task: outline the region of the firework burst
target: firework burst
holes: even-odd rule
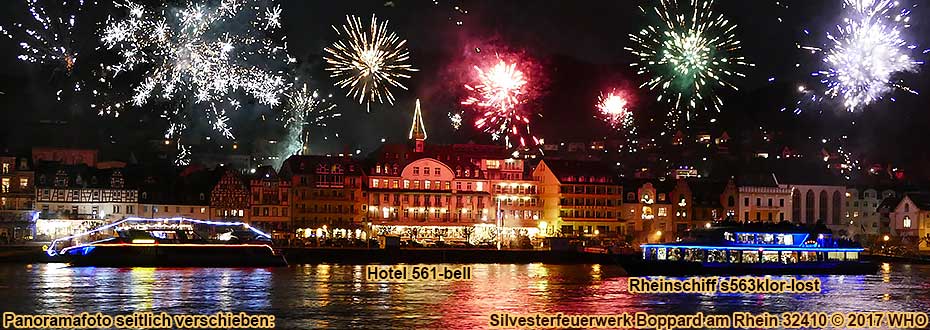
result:
[[[509,64],[500,58],[494,65],[485,69],[475,66],[475,85],[464,85],[469,95],[461,104],[473,107],[479,112],[474,126],[492,135],[493,139],[503,139],[508,147],[512,147],[518,143],[520,147],[525,147],[528,143],[539,144],[539,139],[531,135],[530,128],[531,121],[524,106],[527,101],[529,90],[528,81],[515,62]]]
[[[631,127],[633,122],[633,117],[630,108],[631,104],[630,100],[624,93],[614,90],[601,94],[598,98],[598,103],[595,105],[598,112],[598,117],[615,129],[627,129]]]
[[[676,1],[661,0],[660,5],[651,10],[661,20],[661,24],[647,26],[629,37],[636,46],[625,48],[639,59],[631,65],[638,68],[637,74],[653,76],[640,86],[659,91],[658,101],[670,102],[675,110],[671,118],[671,124],[677,124],[682,113],[689,119],[693,112],[706,109],[721,110],[724,101],[714,93],[720,88],[738,89],[733,81],[746,75],[740,70],[753,65],[737,54],[742,45],[735,35],[736,25],[712,10],[714,0],[691,0],[689,8],[680,8]],[[639,7],[643,13],[649,13],[645,8]]]
[[[391,88],[408,89],[401,81],[411,78],[410,72],[419,71],[411,66],[409,52],[406,46],[406,40],[400,38],[393,32],[388,30],[388,20],[380,23],[373,14],[369,28],[365,28],[360,17],[347,16],[347,23],[340,28],[332,27],[342,39],[324,49],[324,58],[328,65],[326,70],[330,72],[332,78],[337,79],[336,85],[347,90],[346,95],[362,104],[363,102],[370,109],[370,102],[387,103],[393,105],[395,99]]]
[[[835,33],[827,33],[828,45],[823,48],[806,47],[805,49],[822,53],[824,69],[815,72],[811,75],[821,78],[821,83],[826,87],[825,96],[831,98],[840,98],[847,111],[854,111],[879,100],[895,88],[917,94],[896,77],[899,73],[916,71],[917,66],[924,63],[913,58],[915,44],[904,39],[902,31],[910,26],[910,10],[900,8],[899,1],[883,0],[846,0],[844,4],[848,12],[842,25],[838,25]]]
[[[279,104],[279,96],[287,86],[281,70],[294,60],[287,55],[285,44],[270,36],[279,25],[280,11],[279,7],[270,7],[270,1],[256,0],[222,0],[217,6],[189,3],[185,7],[153,9],[129,1],[118,6],[127,9],[128,15],[118,19],[109,19],[102,33],[104,47],[117,53],[121,61],[106,68],[112,79],[126,72],[141,72],[142,80],[134,84],[132,96],[123,105],[141,107],[156,99],[176,103],[177,107],[163,114],[171,123],[165,137],[172,140],[188,126],[180,122],[193,118],[205,119],[218,132],[228,138],[233,138],[226,113],[240,109],[241,96],[248,96],[265,106],[274,107]]]

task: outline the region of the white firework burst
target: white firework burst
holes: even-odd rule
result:
[[[166,135],[173,137],[180,133],[186,125],[177,125],[177,121],[184,118],[205,119],[223,136],[229,138],[233,137],[226,113],[237,109],[240,98],[248,97],[265,106],[274,107],[280,105],[280,98],[287,85],[283,70],[295,60],[289,56],[283,38],[273,38],[273,30],[280,27],[280,8],[265,0],[223,0],[215,6],[191,2],[179,8],[150,8],[132,1],[117,4],[128,12],[125,17],[108,19],[101,38],[106,49],[117,52],[121,61],[106,68],[112,78],[131,71],[141,79],[132,84],[132,96],[122,104],[141,107],[155,101],[168,101],[178,105],[165,115],[173,123]]]

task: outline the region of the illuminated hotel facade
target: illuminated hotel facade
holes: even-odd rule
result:
[[[404,239],[455,243],[488,244],[500,236],[505,242],[519,236],[534,237],[538,235],[542,205],[535,182],[525,177],[523,160],[510,158],[502,146],[466,144],[444,145],[426,145],[427,133],[423,124],[421,111],[418,103],[409,134],[409,144],[384,144],[374,153],[366,167],[365,189],[366,203],[362,207],[374,235],[397,235]]]

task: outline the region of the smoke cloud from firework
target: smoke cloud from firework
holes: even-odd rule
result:
[[[286,146],[281,152],[280,159],[296,154],[310,155],[309,145],[311,137],[311,129],[317,127],[326,127],[329,120],[342,116],[336,109],[336,105],[328,102],[332,95],[324,96],[317,90],[312,90],[305,84],[300,88],[293,88],[288,97],[286,112],[283,125],[287,130]]]
[[[279,106],[281,93],[287,88],[284,70],[294,60],[287,55],[286,43],[274,36],[275,29],[280,26],[280,8],[265,0],[222,0],[215,6],[191,2],[180,8],[151,8],[131,1],[120,4],[127,14],[122,17],[108,19],[100,40],[107,49],[116,52],[121,62],[106,67],[111,79],[133,72],[132,77],[141,77],[132,83],[132,96],[128,103],[136,107],[143,107],[154,100],[170,102],[177,105],[163,114],[171,123],[165,135],[166,139],[176,139],[181,148],[181,134],[191,120],[206,120],[220,134],[228,138],[233,137],[226,112],[239,110],[245,96],[267,107]]]

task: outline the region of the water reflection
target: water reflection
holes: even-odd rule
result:
[[[177,313],[210,313],[225,311],[275,314],[280,328],[358,327],[369,328],[378,326],[462,329],[486,327],[489,314],[493,312],[529,313],[613,313],[643,311],[658,313],[706,313],[808,311],[930,311],[930,266],[884,265],[878,274],[869,276],[820,276],[824,289],[821,294],[793,294],[775,295],[753,294],[633,294],[627,293],[627,279],[620,267],[609,265],[482,264],[472,265],[472,281],[377,283],[365,281],[364,265],[302,265],[273,269],[249,269],[73,268],[58,264],[37,265],[0,265],[0,286],[8,298],[0,301],[0,310],[37,313],[76,313],[88,311],[113,314],[146,311]]]

